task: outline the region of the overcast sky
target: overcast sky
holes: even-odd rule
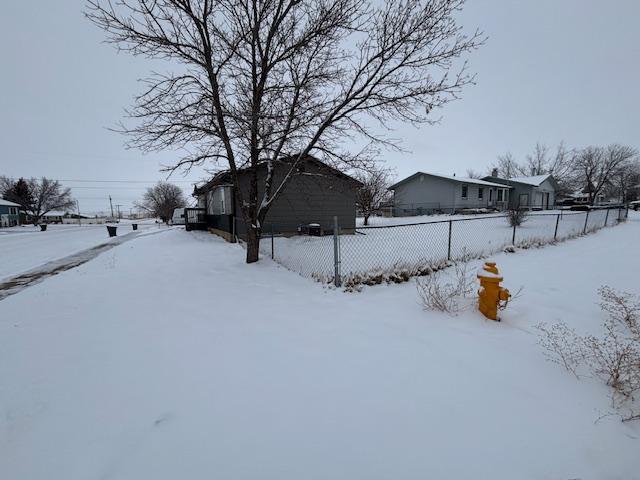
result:
[[[510,151],[520,159],[539,141],[554,146],[563,139],[571,147],[618,142],[640,147],[640,27],[640,0],[614,0],[607,2],[588,0],[470,0],[461,18],[465,27],[482,29],[489,38],[485,46],[470,56],[471,69],[477,73],[477,85],[464,90],[463,98],[435,114],[443,118],[439,125],[419,128],[405,127],[395,132],[410,153],[388,153],[383,156],[401,178],[418,170],[463,176],[467,168],[484,171],[499,154]],[[173,162],[178,156],[170,152],[145,155],[123,148],[124,137],[106,129],[117,122],[139,88],[136,81],[150,70],[148,61],[117,53],[112,47],[101,43],[104,34],[82,17],[82,1],[63,0],[55,1],[5,2],[0,20],[0,113],[0,174],[12,176],[47,176],[64,180],[81,203],[81,210],[94,212],[108,209],[108,194],[126,211],[149,183],[162,178],[159,165]],[[188,191],[191,183],[203,177],[205,172],[194,172],[187,177],[173,177]],[[86,180],[141,182],[137,183],[91,183]]]

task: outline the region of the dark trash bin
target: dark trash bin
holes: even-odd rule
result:
[[[107,229],[110,237],[115,237],[116,235],[117,226],[107,226]]]
[[[132,227],[134,231],[138,229],[138,226],[135,222],[134,224],[133,222]]]
[[[313,223],[314,224],[308,224],[308,235],[313,236],[321,236],[322,234],[322,229],[320,225],[321,224],[317,224]]]
[[[47,224],[41,224],[39,225],[41,230],[42,231],[46,231],[47,229]]]

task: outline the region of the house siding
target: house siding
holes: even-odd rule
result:
[[[497,192],[498,188],[487,185],[481,185],[469,182],[451,180],[426,174],[422,174],[399,185],[394,188],[394,215],[399,216],[428,214],[440,211],[454,211],[469,208],[490,208],[500,206],[497,201]],[[467,196],[463,197],[463,186],[467,186]],[[479,198],[479,189],[483,189],[483,197]]]
[[[296,232],[299,226],[314,223],[319,224],[324,231],[333,231],[334,216],[338,217],[340,227],[345,230],[354,230],[356,214],[356,190],[351,182],[332,173],[315,164],[307,163],[303,172],[296,173],[284,190],[274,202],[270,208],[264,220],[263,231],[268,232],[272,229],[277,232],[290,233]],[[279,185],[284,178],[286,171],[284,166],[277,166],[274,178],[274,185]],[[262,169],[258,174],[258,198],[262,198],[264,181],[266,176],[266,170]],[[249,176],[243,175],[239,180],[243,193],[249,191]],[[238,233],[242,234],[246,230],[239,220],[238,225]],[[236,211],[239,212],[239,205],[236,198]]]
[[[300,226],[317,222],[325,232],[333,231],[334,216],[338,217],[339,225],[343,231],[355,231],[356,215],[356,183],[351,179],[338,175],[335,171],[314,162],[307,162],[302,170],[296,173],[269,209],[262,226],[263,233],[267,234],[272,230],[277,233],[292,234],[297,232]],[[220,190],[224,191],[225,205],[233,206],[232,210],[225,208],[225,214],[235,214],[235,232],[242,236],[247,230],[242,219],[240,204],[232,186],[218,185],[198,195],[198,205],[206,207],[209,224],[222,214]],[[238,180],[240,189],[246,201],[249,190],[250,179],[249,175],[240,173]],[[288,171],[288,166],[280,164],[276,166],[273,184],[279,185]],[[266,176],[266,168],[262,167],[258,172],[258,199],[262,198]]]
[[[0,227],[6,227],[15,226],[20,224],[19,206],[4,205],[0,205]]]
[[[550,209],[554,208],[556,199],[555,188],[552,181],[548,179],[543,182],[538,186],[530,185],[496,177],[485,177],[485,180],[511,186],[509,201],[509,208],[523,208]],[[549,194],[548,204],[545,200],[545,193]]]

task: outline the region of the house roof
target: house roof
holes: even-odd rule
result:
[[[5,206],[16,207],[20,207],[20,205],[16,203],[6,200],[0,198],[0,205]]]
[[[419,176],[424,175],[439,178],[456,182],[460,183],[471,184],[476,184],[486,186],[496,187],[503,188],[513,188],[503,184],[495,183],[484,180],[461,177],[449,176],[431,173],[423,172],[420,171],[400,181],[389,187],[389,190],[394,190],[399,186],[418,177]]]
[[[551,174],[547,174],[543,175],[532,176],[520,177],[515,177],[507,179],[514,182],[522,183],[535,186],[539,186],[545,181],[551,177]]]
[[[230,170],[225,170],[217,173],[208,181],[199,186],[195,186],[193,194],[197,195],[205,192],[216,186],[228,185],[232,185],[232,179]],[[323,162],[311,155],[307,155],[306,162],[314,163],[325,169],[330,173],[336,176],[344,179],[359,187],[362,185],[361,182],[337,169]],[[250,169],[248,168],[238,169],[238,173],[242,174]],[[292,158],[289,156],[284,158],[279,162],[283,163],[287,163],[287,159]],[[258,167],[266,166],[266,161],[260,163]]]
[[[532,186],[539,186],[546,181],[550,180],[556,190],[558,187],[557,183],[555,179],[552,174],[543,174],[545,175],[530,176],[526,176],[507,178],[501,178],[490,176],[482,177],[485,179],[495,179],[503,182],[516,183]]]

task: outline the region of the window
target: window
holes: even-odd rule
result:
[[[468,187],[467,185],[463,185],[462,188],[462,198],[464,199],[468,198]]]
[[[220,212],[221,214],[225,214],[226,213],[225,206],[225,191],[224,187],[220,187],[222,188],[219,188],[220,204]]]
[[[16,215],[18,214],[17,209],[17,207],[10,207],[9,210],[9,214],[12,215]]]
[[[489,201],[492,201],[493,199],[493,189],[490,189],[489,192]]]
[[[484,192],[484,188],[480,187],[478,189],[478,199],[483,199]]]
[[[505,192],[501,189],[500,188],[497,192],[497,201],[503,201],[503,192]]]

